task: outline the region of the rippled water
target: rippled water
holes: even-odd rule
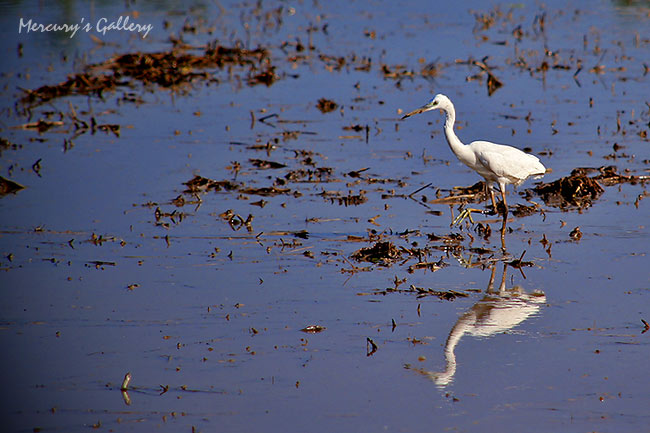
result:
[[[445,143],[441,115],[433,111],[402,122],[399,117],[443,92],[456,104],[458,136],[467,143],[479,138],[528,149],[552,169],[542,180],[550,183],[577,168],[616,165],[619,173],[648,177],[648,67],[647,6],[641,2],[472,3],[455,5],[377,2],[223,4],[162,2],[128,5],[62,3],[48,10],[36,2],[2,5],[2,137],[14,144],[1,148],[2,176],[27,188],[0,198],[1,302],[3,417],[9,431],[84,431],[91,427],[114,431],[567,431],[640,432],[650,423],[646,374],[650,333],[644,333],[643,320],[650,321],[647,194],[644,182],[606,186],[603,195],[584,211],[555,209],[533,196],[544,212],[508,220],[503,251],[497,221],[486,239],[470,224],[449,228],[457,208],[431,202],[456,186],[472,186],[480,177],[458,162]],[[246,68],[209,69],[213,81],[198,80],[176,92],[155,85],[122,87],[101,96],[66,96],[21,113],[19,90],[51,85],[117,54],[171,50],[170,36],[196,47],[209,42],[267,48],[278,79],[270,86],[247,84]],[[20,16],[44,22],[95,22],[128,14],[135,21],[155,25],[145,40],[130,32],[17,34]],[[385,265],[355,261],[353,253],[380,240],[392,242],[402,257]],[[185,183],[197,175],[238,185],[238,189],[187,195]],[[99,130],[76,135],[68,114],[73,110],[82,118],[120,126],[119,136]],[[467,60],[482,60],[503,84],[489,97],[485,74]],[[42,133],[18,127],[41,119],[65,122]],[[519,193],[537,183],[531,179],[516,192],[509,188],[509,204],[529,204]],[[322,97],[338,103],[338,109],[324,114],[316,106]],[[278,195],[259,195],[259,189],[273,186],[290,190]],[[261,168],[253,160],[273,161],[285,167]],[[125,394],[119,388],[127,371],[133,377]],[[419,260],[438,264],[432,269],[414,269]],[[326,328],[317,334],[301,331],[311,324]],[[504,264],[518,259],[531,263],[520,268]],[[358,205],[342,198],[364,197]],[[420,248],[427,257],[408,255]],[[569,236],[579,226],[581,239]]]

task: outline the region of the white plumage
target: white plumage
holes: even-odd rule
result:
[[[463,144],[456,135],[453,129],[455,121],[455,110],[453,104],[447,96],[438,93],[428,104],[405,115],[402,119],[421,113],[435,109],[440,109],[445,112],[446,118],[444,129],[445,135],[450,148],[459,160],[485,178],[487,191],[489,192],[495,212],[497,208],[493,192],[489,185],[490,181],[498,184],[501,192],[505,211],[504,216],[507,216],[507,204],[505,194],[506,185],[511,184],[518,186],[531,176],[543,176],[547,170],[538,158],[513,147],[485,141],[475,141],[467,145]]]

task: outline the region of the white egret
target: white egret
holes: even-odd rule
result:
[[[493,190],[489,184],[493,182],[499,185],[505,210],[504,217],[506,219],[508,211],[505,188],[509,183],[517,186],[524,182],[528,177],[533,176],[539,177],[545,175],[546,169],[538,158],[513,147],[485,141],[475,141],[467,145],[463,144],[456,135],[453,129],[455,121],[455,109],[450,99],[442,94],[438,94],[427,104],[403,116],[402,120],[417,114],[436,109],[444,111],[446,115],[444,130],[449,147],[459,160],[482,176],[485,180],[486,192],[489,192],[495,212],[498,212]],[[467,210],[467,216],[471,210]]]

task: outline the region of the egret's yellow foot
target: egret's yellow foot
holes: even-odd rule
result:
[[[468,218],[473,225],[474,221],[471,215],[473,213],[479,213],[484,214],[484,210],[469,208],[467,208],[462,210],[459,214],[454,220],[451,225],[452,227],[458,224],[458,225],[466,218]]]

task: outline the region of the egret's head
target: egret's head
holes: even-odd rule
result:
[[[445,95],[441,94],[437,94],[436,96],[423,106],[403,116],[402,120],[411,116],[418,114],[435,109],[441,109],[446,110],[451,103],[451,101]]]

